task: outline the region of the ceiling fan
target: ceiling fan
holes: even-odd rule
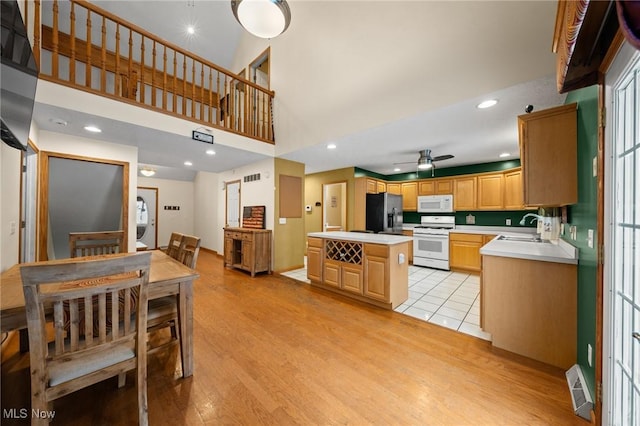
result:
[[[424,170],[436,168],[433,162],[435,162],[449,159],[454,158],[454,155],[446,154],[448,155],[442,155],[434,157],[431,156],[431,149],[425,149],[420,151],[419,152],[419,156],[418,160],[417,165],[418,170]],[[409,164],[414,162],[404,162],[402,163],[393,163],[396,164]]]

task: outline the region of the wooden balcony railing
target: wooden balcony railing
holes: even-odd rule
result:
[[[272,112],[274,92],[261,87],[250,81],[158,37],[84,0],[61,0],[45,1],[35,0],[34,18],[25,20],[34,24],[34,50],[40,69],[40,78],[46,80],[186,119],[202,125],[222,129],[269,143],[274,143]]]

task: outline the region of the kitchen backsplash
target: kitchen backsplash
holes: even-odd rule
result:
[[[470,215],[474,217],[474,225],[483,226],[501,226],[524,227],[536,227],[536,221],[530,224],[528,219],[526,225],[522,226],[518,224],[523,216],[532,211],[459,211],[454,213],[456,225],[467,225],[467,216]],[[425,214],[414,212],[403,212],[403,223],[408,224],[419,224],[421,216],[425,216]],[[506,225],[507,219],[511,219],[511,225]]]

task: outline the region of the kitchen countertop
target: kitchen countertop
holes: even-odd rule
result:
[[[338,231],[336,232],[313,232],[308,234],[308,237],[313,237],[327,239],[352,241],[377,244],[392,245],[413,241],[412,237],[400,235],[382,234],[351,232]]]
[[[485,255],[524,259],[529,260],[574,264],[578,264],[578,249],[560,238],[557,244],[548,242],[531,242],[500,240],[495,238],[480,249],[480,254]]]

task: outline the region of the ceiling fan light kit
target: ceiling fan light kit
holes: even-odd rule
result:
[[[231,0],[231,5],[233,13],[237,21],[250,33],[260,38],[271,39],[283,33],[289,26],[291,19],[291,15],[289,7],[286,0]]]

